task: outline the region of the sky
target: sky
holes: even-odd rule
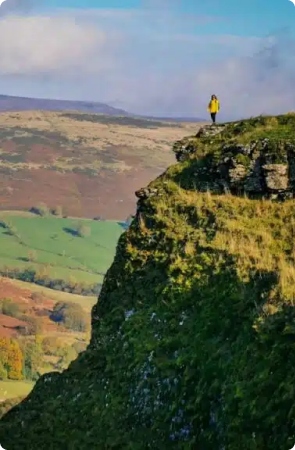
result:
[[[6,0],[0,7],[0,94],[47,98],[104,102],[134,113],[161,116],[180,116],[207,117],[207,105],[212,93],[218,95],[221,107],[219,120],[226,120],[262,114],[277,114],[295,109],[295,7],[290,0],[248,0],[243,2],[230,0],[12,0]]]

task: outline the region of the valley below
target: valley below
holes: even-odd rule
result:
[[[96,303],[106,274],[114,258],[118,239],[130,224],[135,213],[136,199],[134,192],[162,173],[174,160],[172,145],[174,141],[197,131],[201,124],[164,122],[124,116],[112,116],[73,111],[9,111],[0,113],[0,416],[7,412],[12,406],[25,398],[41,375],[48,372],[64,370],[89,345],[91,324],[91,310]]]
[[[0,209],[5,210],[29,210],[40,202],[44,203],[51,208],[62,206],[65,214],[71,216],[92,218],[99,215],[105,219],[123,220],[134,211],[135,203],[134,191],[148,183],[163,172],[173,161],[171,147],[174,141],[197,131],[201,124],[183,123],[173,123],[127,117],[109,116],[77,112],[29,111],[0,113]]]

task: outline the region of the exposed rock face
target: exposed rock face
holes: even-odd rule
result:
[[[267,164],[262,166],[263,172],[264,177],[266,186],[269,192],[273,191],[274,192],[282,192],[287,191],[290,186],[289,179],[289,174],[288,165],[278,164]]]
[[[158,194],[158,190],[156,189],[143,188],[137,191],[136,191],[135,195],[140,199],[144,199],[144,200],[149,198]]]
[[[258,118],[202,130],[198,137],[190,137],[175,145],[174,149],[183,162],[173,166],[147,187],[137,192],[139,210],[128,231],[121,236],[114,261],[106,276],[100,297],[92,312],[92,334],[90,346],[62,374],[50,373],[40,378],[28,398],[5,415],[0,423],[0,443],[6,450],[196,450],[288,450],[295,444],[294,372],[295,358],[295,238],[295,200],[283,202],[260,199],[275,196],[283,201],[294,195],[295,157],[293,152],[295,116],[287,115],[273,118]],[[230,192],[249,195],[226,195]]]
[[[221,140],[215,142],[215,148],[206,166],[203,165],[195,171],[196,185],[198,190],[212,190],[218,192],[229,192],[249,195],[251,197],[261,197],[273,199],[280,199],[293,198],[295,191],[295,169],[294,165],[295,149],[295,143],[281,142],[274,148],[273,142],[266,138],[254,140],[244,145],[234,142],[229,144]],[[226,127],[221,125],[213,127],[205,127],[198,132],[197,137],[178,142],[173,146],[177,161],[186,161],[194,155],[198,156],[199,146],[204,144],[201,138],[209,139],[213,136],[222,135]],[[205,142],[211,145],[214,141]],[[216,162],[215,155],[219,155]],[[280,162],[276,163],[279,158]]]
[[[226,127],[226,125],[221,124],[215,125],[217,124],[213,125],[210,125],[202,127],[198,132],[197,131],[196,137],[200,138],[203,137],[212,137],[217,135],[221,133]]]

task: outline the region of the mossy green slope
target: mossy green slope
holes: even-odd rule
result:
[[[217,154],[221,133],[206,143],[207,149],[202,156],[192,153],[188,160],[172,167],[148,187],[149,195],[139,201],[137,216],[129,230],[120,237],[114,262],[107,274],[99,301],[92,311],[92,338],[88,349],[62,374],[47,374],[40,379],[27,399],[8,413],[0,423],[0,443],[7,450],[157,449],[187,449],[266,450],[289,449],[295,444],[295,282],[295,201],[291,199],[281,202],[205,192],[195,189],[190,177],[197,162],[207,165],[209,152]],[[286,131],[280,120],[295,120],[292,115],[270,119],[262,125],[260,118],[228,126],[223,131],[228,142],[234,137],[233,129],[243,128],[238,135],[245,143],[274,134],[280,135]],[[200,146],[194,137],[182,144]],[[266,125],[272,119],[272,126]]]

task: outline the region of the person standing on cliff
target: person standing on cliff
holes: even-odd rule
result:
[[[210,112],[212,123],[215,124],[216,120],[216,115],[219,111],[220,107],[219,101],[216,96],[217,95],[213,95],[212,94],[211,99],[208,105],[208,112]]]

